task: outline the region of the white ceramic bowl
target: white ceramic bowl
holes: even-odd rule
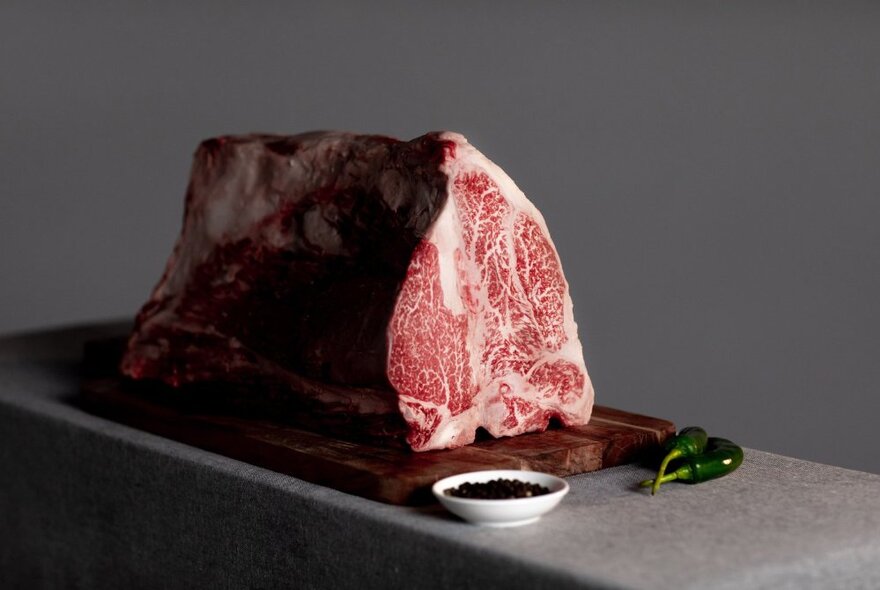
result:
[[[558,477],[538,472],[514,470],[488,470],[460,474],[442,479],[433,485],[432,492],[446,509],[465,520],[479,525],[495,527],[508,527],[528,524],[538,521],[540,517],[556,507],[569,490],[569,486],[566,481]],[[481,483],[499,479],[517,479],[524,482],[538,484],[549,488],[551,493],[532,497],[496,500],[463,498],[445,495],[444,490],[457,487],[465,482]]]

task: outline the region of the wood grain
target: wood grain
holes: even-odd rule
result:
[[[370,499],[393,504],[422,504],[431,501],[430,486],[441,478],[458,473],[488,469],[515,469],[536,470],[563,476],[587,472],[630,462],[647,452],[653,451],[676,430],[672,422],[596,405],[590,423],[584,427],[554,428],[543,432],[507,438],[482,440],[458,449],[415,453],[407,449],[349,440],[270,420],[238,417],[170,403],[167,391],[151,394],[149,388],[115,376],[112,362],[95,363],[96,355],[105,359],[115,348],[94,343],[82,383],[80,401],[88,411],[161,436],[269,469]]]

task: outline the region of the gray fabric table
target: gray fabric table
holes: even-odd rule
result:
[[[69,404],[78,384],[78,363],[82,342],[118,328],[104,324],[0,339],[0,587],[98,588],[219,587],[279,588],[880,588],[880,477],[747,449],[745,464],[729,477],[699,486],[669,485],[654,499],[634,486],[651,472],[635,465],[570,478],[572,491],[559,508],[535,524],[513,529],[483,529],[457,521],[437,507],[414,509],[383,505],[222,457],[89,415]]]

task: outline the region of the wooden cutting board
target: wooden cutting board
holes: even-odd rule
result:
[[[394,504],[421,504],[431,501],[430,486],[439,479],[457,473],[487,469],[520,469],[541,471],[564,476],[592,471],[629,462],[655,449],[676,430],[672,422],[596,405],[589,425],[581,427],[560,428],[508,438],[483,440],[459,449],[415,453],[406,449],[377,446],[338,438],[272,421],[204,413],[162,403],[114,374],[112,359],[119,343],[93,343],[86,357],[86,374],[81,387],[81,403],[88,411],[143,430],[203,449],[373,500]]]

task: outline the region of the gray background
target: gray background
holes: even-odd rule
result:
[[[413,137],[434,129],[459,130],[510,174],[544,213],[563,261],[599,403],[706,427],[752,447],[880,473],[880,446],[875,442],[880,342],[880,3],[439,2],[435,3],[187,3],[184,7],[77,3],[44,5],[3,3],[0,14],[0,333],[133,315],[157,279],[179,228],[191,152],[204,136],[256,130],[292,133],[322,127]]]

